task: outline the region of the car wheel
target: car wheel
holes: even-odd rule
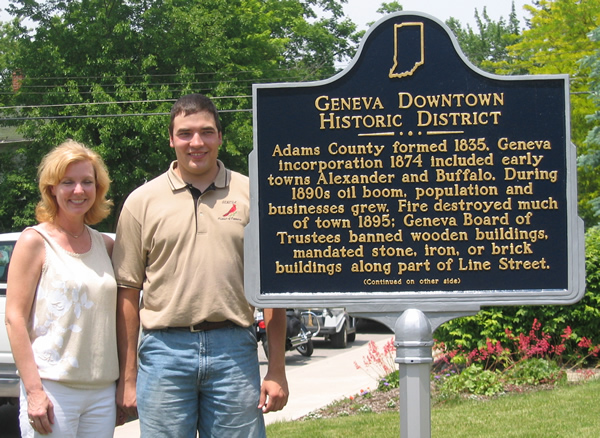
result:
[[[348,337],[346,324],[344,324],[339,332],[335,334],[331,335],[331,339],[333,347],[336,348],[345,348],[347,347]]]

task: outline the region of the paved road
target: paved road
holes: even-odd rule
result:
[[[347,351],[349,349],[339,349],[333,348],[330,341],[326,341],[321,337],[314,338],[314,353],[309,357],[303,356],[296,350],[286,352],[286,370],[292,370],[305,364],[311,364],[338,355]],[[357,325],[357,334],[356,339],[353,343],[348,343],[348,348],[353,348],[362,347],[372,340],[376,342],[382,339],[392,337],[393,333],[383,326],[371,321],[360,319]],[[259,358],[262,378],[266,374],[267,366],[267,360],[261,344],[259,342]]]
[[[331,358],[341,354],[346,354],[353,350],[365,347],[371,340],[378,342],[392,337],[393,333],[386,328],[376,323],[369,321],[361,320],[358,325],[358,331],[356,339],[353,343],[349,343],[349,348],[343,349],[333,349],[329,341],[325,341],[321,338],[316,338],[314,342],[315,348],[313,355],[310,357],[303,356],[298,352],[294,350],[286,353],[286,368],[289,373],[293,373],[296,370],[301,370],[303,365],[308,364],[314,364]],[[0,436],[3,438],[20,438],[20,434],[18,430],[18,409],[14,406],[5,405],[0,407]],[[130,431],[135,429],[134,424],[130,424],[116,429],[115,438],[133,438],[138,435]],[[259,357],[261,369],[261,375],[265,376],[267,362],[261,347],[259,344]]]

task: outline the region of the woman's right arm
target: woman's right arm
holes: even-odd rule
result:
[[[45,393],[34,357],[28,327],[31,316],[38,283],[45,260],[45,251],[43,239],[36,231],[30,229],[23,232],[17,242],[13,251],[9,267],[8,275],[5,320],[8,335],[16,365],[27,394],[29,416],[34,422],[34,427],[39,433],[51,433],[51,425],[54,421],[53,405]]]

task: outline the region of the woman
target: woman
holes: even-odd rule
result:
[[[115,382],[118,377],[118,362],[116,344],[116,284],[110,259],[114,240],[86,226],[98,223],[108,215],[112,204],[106,197],[110,182],[107,171],[100,156],[76,141],[68,140],[45,156],[38,169],[41,199],[36,209],[37,225],[24,230],[15,246],[8,273],[6,311],[7,330],[16,365],[21,379],[20,418],[21,433],[23,438],[50,434],[54,437],[112,437],[116,419]]]

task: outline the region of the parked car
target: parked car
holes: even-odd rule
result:
[[[324,308],[316,309],[298,309],[302,315],[303,322],[308,330],[315,333],[312,338],[322,336],[326,340],[331,340],[333,348],[346,348],[348,342],[353,342],[356,337],[356,320],[348,314],[344,308]]]
[[[14,404],[18,404],[19,390],[19,379],[10,346],[4,322],[5,316],[7,271],[14,246],[20,234],[21,233],[6,233],[0,235],[0,404],[4,404],[7,402]]]

